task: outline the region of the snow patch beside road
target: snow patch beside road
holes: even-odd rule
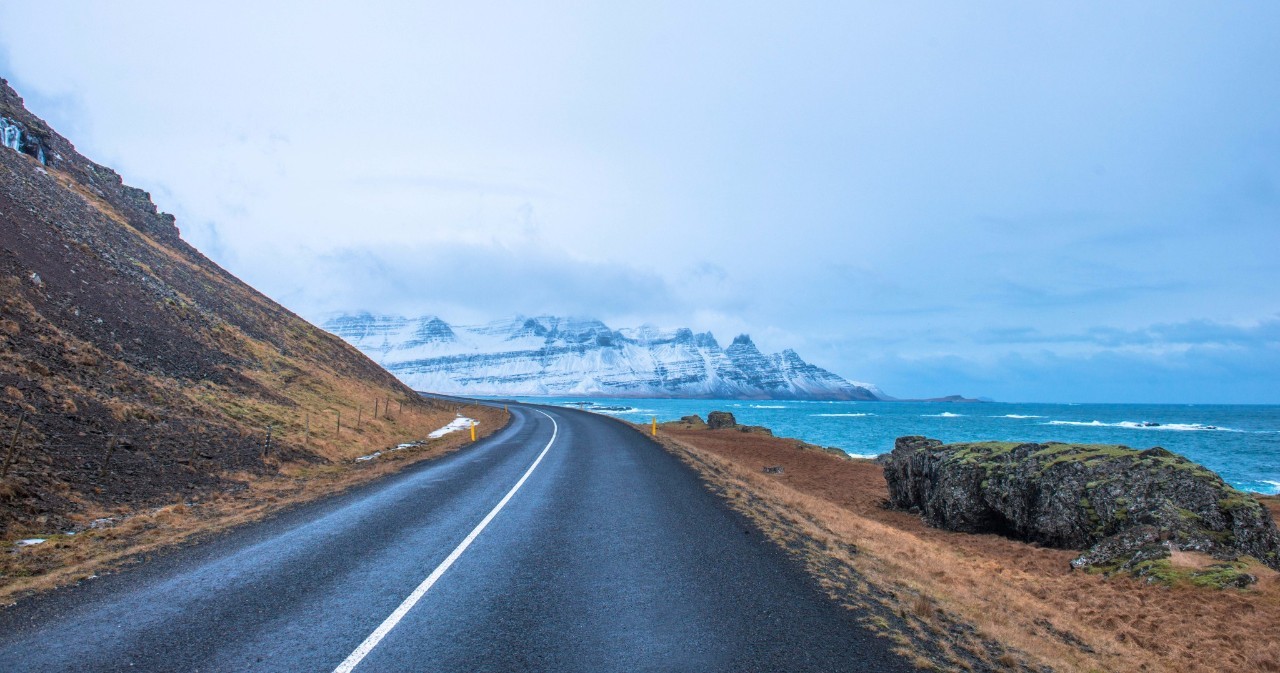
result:
[[[480,424],[473,419],[460,416],[447,425],[429,434],[428,437],[432,439],[441,437],[452,432],[470,428],[472,424]]]
[[[460,416],[445,426],[432,432],[428,435],[428,439],[436,439],[452,432],[469,428],[473,425],[479,425],[479,421],[469,418]],[[426,441],[416,441],[400,444],[387,450],[387,452],[413,448],[424,445]],[[355,458],[355,462],[364,462],[373,460],[383,455],[384,451],[378,451],[374,453]]]

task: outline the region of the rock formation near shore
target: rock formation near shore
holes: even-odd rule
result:
[[[721,411],[713,411],[708,414],[706,425],[711,429],[736,428],[738,424],[732,413]]]
[[[1131,570],[1169,556],[1171,548],[1204,552],[1225,561],[1248,555],[1273,568],[1280,569],[1280,533],[1268,512],[1254,498],[1231,487],[1210,470],[1159,447],[1140,451],[1121,446],[998,442],[950,444],[922,437],[901,437],[883,465],[893,507],[918,511],[926,522],[937,527],[970,533],[996,533],[1053,547],[1085,550],[1071,565],[1109,570]]]

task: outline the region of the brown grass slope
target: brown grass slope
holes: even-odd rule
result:
[[[1072,570],[1068,562],[1078,552],[1044,548],[995,535],[957,533],[928,527],[916,515],[884,508],[889,492],[880,466],[870,461],[841,458],[794,440],[732,430],[709,430],[671,423],[659,432],[664,445],[695,467],[735,507],[753,517],[787,547],[796,551],[836,600],[867,613],[866,623],[894,640],[924,668],[960,670],[1161,671],[1280,671],[1280,575],[1257,563],[1249,569],[1260,581],[1248,589],[1212,589],[1178,582],[1171,586],[1123,575],[1110,577]],[[1213,561],[1204,555],[1178,554],[1174,565],[1193,567]],[[1274,516],[1280,509],[1276,498],[1263,498]],[[781,473],[765,473],[765,468],[782,468]]]
[[[354,348],[313,326],[220,268],[181,239],[172,216],[158,212],[146,192],[124,185],[116,172],[91,162],[25,108],[17,94],[0,79],[0,116],[24,125],[29,141],[43,144],[47,165],[24,153],[0,147],[0,463],[14,451],[8,477],[0,481],[0,547],[17,536],[82,530],[91,517],[121,515],[251,488],[259,481],[294,477],[331,465],[349,465],[354,457],[422,436],[453,418],[452,407],[426,402]],[[0,585],[31,569],[15,560],[17,551],[0,548]],[[264,456],[266,427],[272,426],[272,450]],[[499,423],[496,417],[485,420],[488,429]]]

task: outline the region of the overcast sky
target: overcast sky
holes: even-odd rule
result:
[[[1280,402],[1280,3],[741,3],[456,3],[327,3],[9,2],[0,20],[0,73],[84,155],[115,168],[176,216],[184,238],[234,273],[311,320],[351,310],[439,315],[452,323],[548,313],[598,317],[617,328],[645,323],[713,331],[723,343],[746,330],[766,352],[794,346],[808,360],[900,396],[984,395],[1007,401]]]

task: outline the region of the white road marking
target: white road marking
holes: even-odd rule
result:
[[[558,434],[558,425],[553,417],[540,410],[534,409],[553,421],[553,433],[547,444],[529,468],[512,488],[502,499],[449,555],[338,667],[334,669],[334,673],[350,673],[379,643],[424,596],[427,592],[464,552],[503,508],[526,481],[550,449]]]

